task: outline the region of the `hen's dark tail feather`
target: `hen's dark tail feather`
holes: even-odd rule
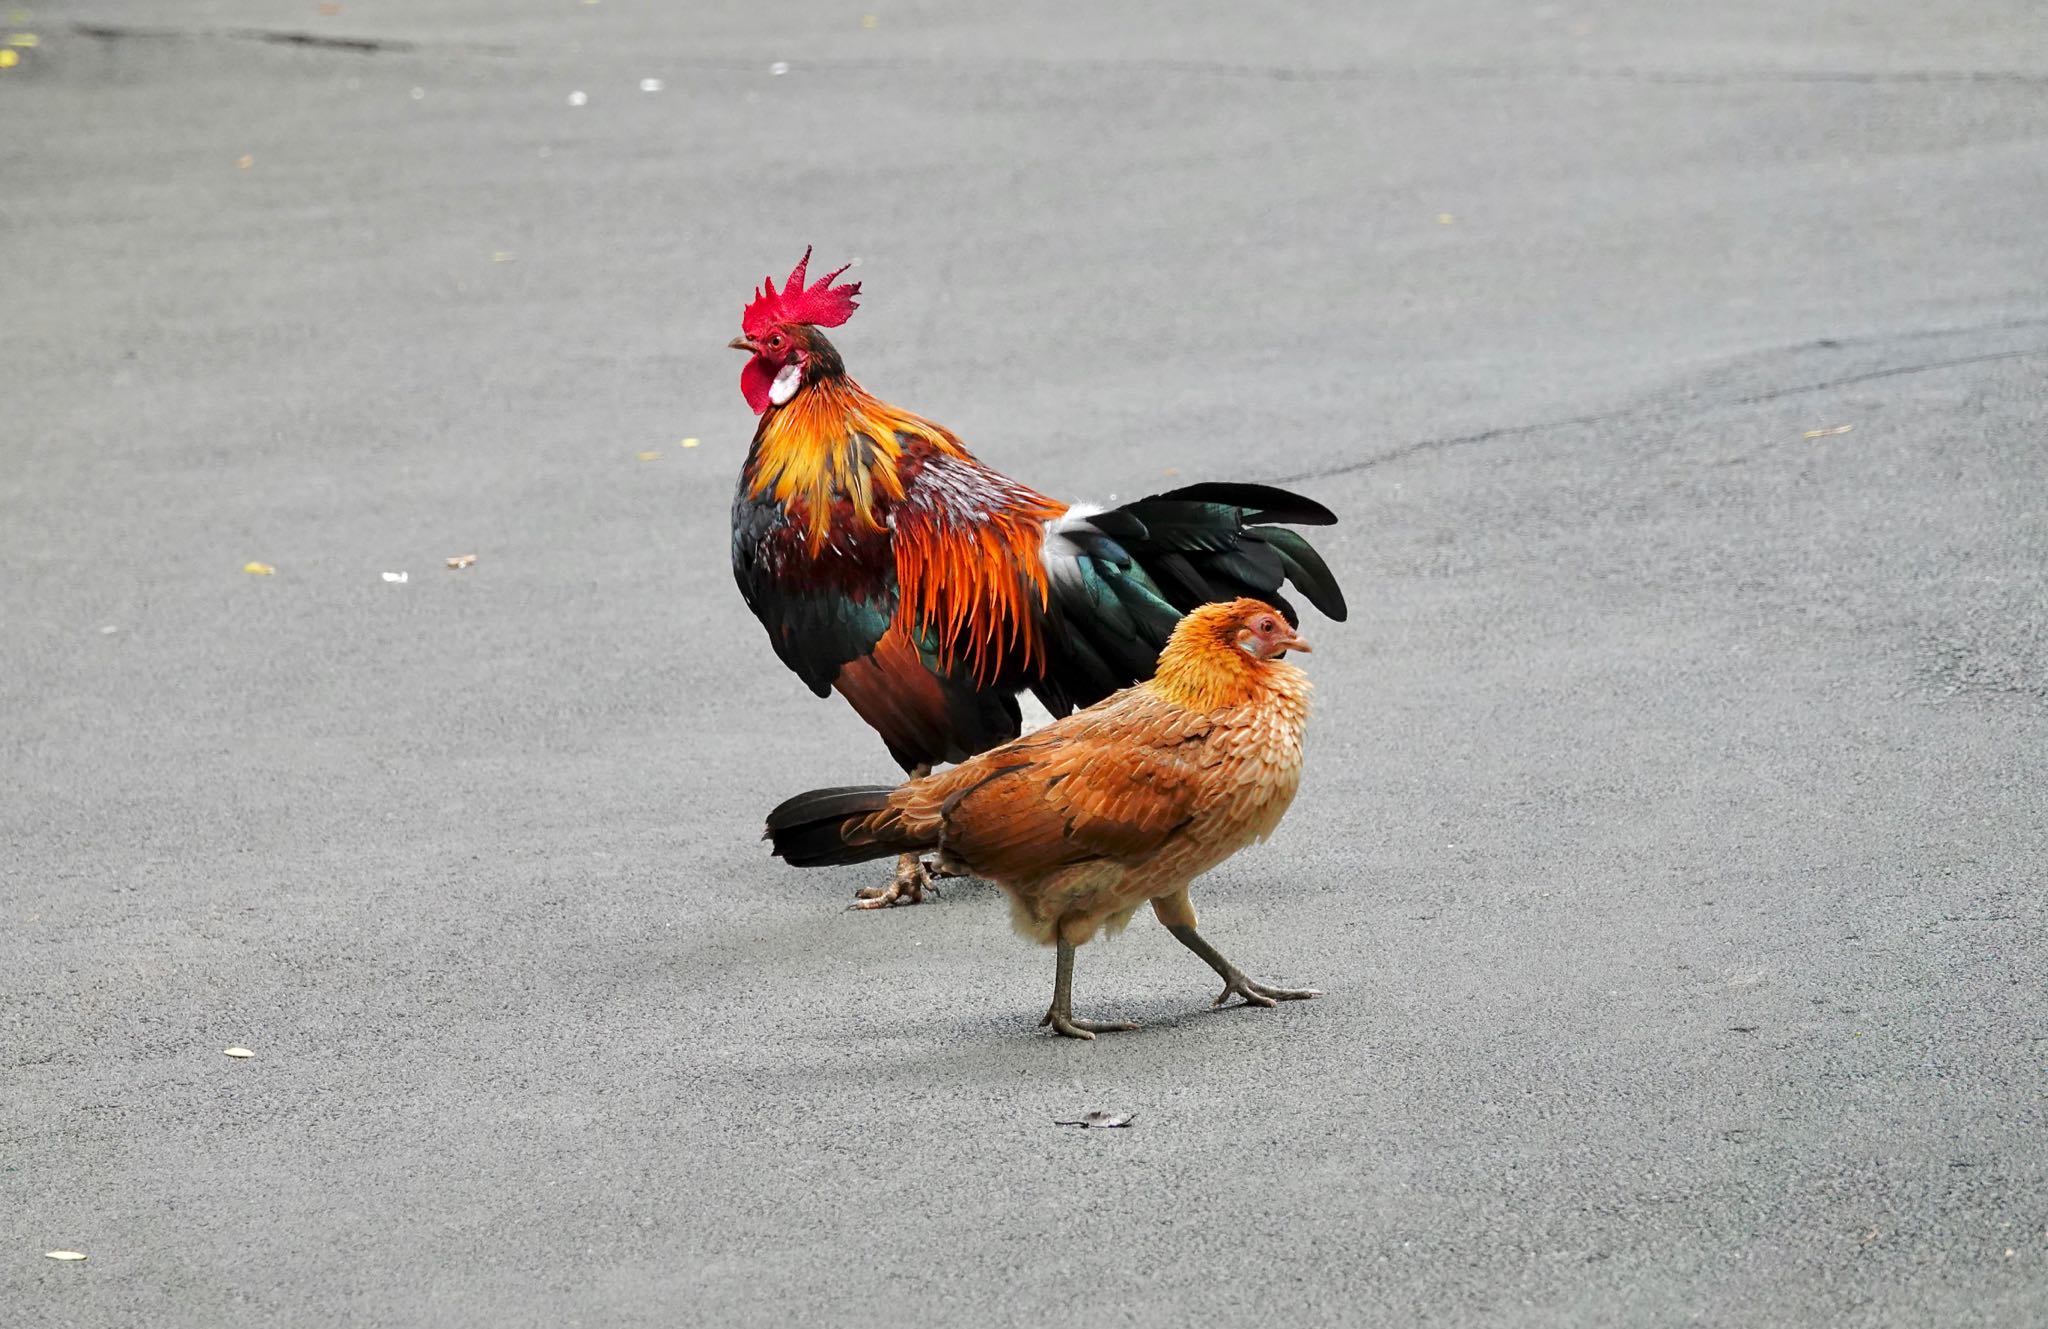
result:
[[[1045,679],[1033,689],[1053,714],[1062,715],[1152,674],[1158,653],[1181,616],[1203,604],[1249,596],[1272,602],[1293,624],[1299,616],[1279,590],[1288,583],[1329,619],[1343,621],[1348,611],[1342,592],[1324,560],[1300,533],[1272,523],[1331,526],[1337,518],[1318,502],[1269,485],[1210,482],[1188,486],[1059,523],[1059,533],[1078,553],[1078,573],[1054,580],[1051,597],[1052,657]]]
[[[883,809],[894,790],[887,786],[858,786],[815,789],[788,799],[769,813],[763,838],[772,841],[772,853],[796,867],[843,865],[885,858],[927,847],[862,833],[850,844],[848,825]]]

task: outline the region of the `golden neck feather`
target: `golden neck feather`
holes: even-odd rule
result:
[[[830,532],[835,505],[846,503],[859,530],[881,530],[880,501],[895,503],[904,497],[904,486],[899,470],[908,442],[922,442],[935,451],[960,456],[968,454],[943,428],[880,401],[844,375],[835,374],[804,384],[788,402],[767,412],[757,431],[748,472],[750,497],[767,495],[806,524],[813,553],[822,546]]]

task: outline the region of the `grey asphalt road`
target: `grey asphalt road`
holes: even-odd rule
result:
[[[0,1319],[9,1325],[2037,1325],[2048,1321],[2048,596],[2048,238],[2048,30],[2035,0],[1665,3],[635,5],[617,1],[73,2],[9,20],[41,39],[0,76]],[[873,917],[841,908],[870,870],[788,871],[756,842],[763,810],[801,787],[887,777],[881,744],[779,669],[726,572],[726,504],[751,426],[726,342],[752,285],[810,244],[866,282],[866,305],[837,339],[863,383],[958,430],[988,460],[1064,496],[1104,498],[1213,477],[1293,482],[1344,516],[1320,541],[1351,591],[1350,623],[1310,622],[1319,701],[1304,792],[1279,836],[1196,887],[1207,932],[1252,972],[1328,992],[1276,1011],[1209,1010],[1212,976],[1148,920],[1080,956],[1078,1005],[1146,1028],[1081,1046],[1039,1033],[1053,961],[1013,938],[992,887]],[[1052,1122],[1093,1108],[1139,1114],[1131,1130],[1082,1132]]]

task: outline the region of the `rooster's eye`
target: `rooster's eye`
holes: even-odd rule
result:
[[[772,348],[778,348],[783,344],[783,339],[782,335],[778,333],[771,336],[767,344]]]

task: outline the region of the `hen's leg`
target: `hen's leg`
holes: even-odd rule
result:
[[[1075,946],[1062,939],[1057,941],[1057,962],[1055,991],[1051,1007],[1039,1023],[1041,1027],[1049,1025],[1060,1035],[1092,1041],[1096,1033],[1137,1029],[1137,1025],[1125,1022],[1101,1022],[1074,1020],[1071,1011],[1071,989]]]
[[[899,904],[920,904],[928,887],[936,897],[937,891],[932,882],[932,874],[925,868],[918,854],[904,854],[899,857],[894,878],[888,885],[860,887],[856,891],[857,902],[853,907],[859,909],[884,908]],[[921,764],[908,771],[908,777],[913,780],[929,775],[932,767],[928,764]]]
[[[1285,989],[1263,984],[1246,976],[1203,939],[1191,923],[1168,923],[1168,930],[1187,947],[1201,958],[1225,980],[1226,987],[1212,1004],[1220,1006],[1233,995],[1241,996],[1248,1005],[1273,1006],[1282,1000],[1310,999],[1321,994],[1316,989]]]

